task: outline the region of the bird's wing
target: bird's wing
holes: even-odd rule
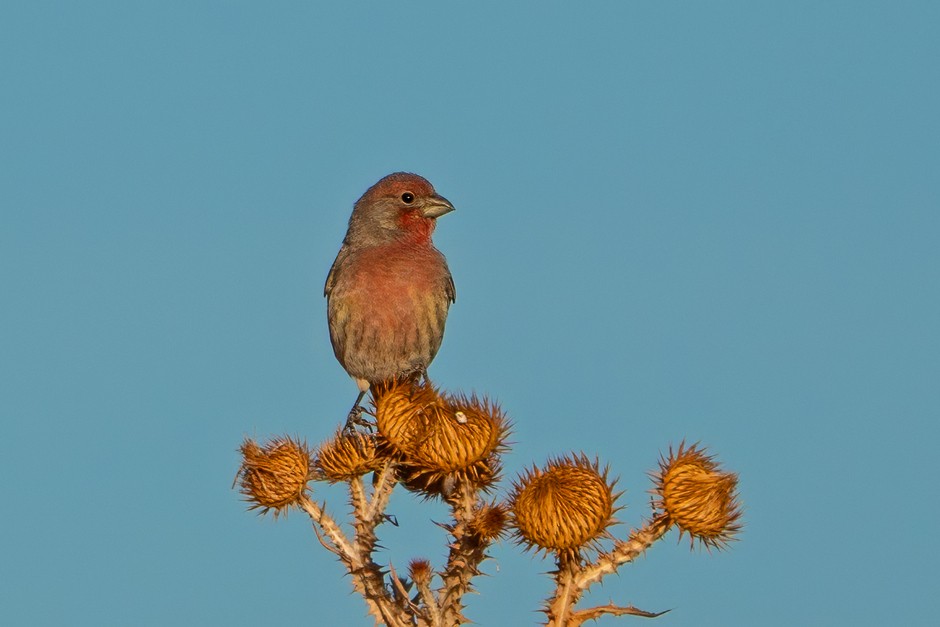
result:
[[[341,247],[327,277],[324,288],[324,296],[329,296],[335,285],[337,268],[342,260],[347,256],[347,247],[345,242]]]
[[[445,292],[447,296],[451,303],[456,303],[456,289],[454,281],[452,275],[447,267],[446,277]],[[445,262],[445,269],[446,267],[446,260]]]

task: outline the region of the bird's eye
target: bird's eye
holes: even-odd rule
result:
[[[401,200],[406,204],[410,204],[414,201],[415,197],[413,193],[407,192],[406,192],[401,195]]]

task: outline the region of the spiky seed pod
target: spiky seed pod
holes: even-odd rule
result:
[[[613,492],[615,481],[608,481],[608,469],[600,469],[597,461],[591,461],[581,453],[550,460],[543,469],[534,467],[521,474],[514,483],[510,500],[512,511],[512,522],[517,540],[528,548],[559,553],[575,552],[593,545],[608,534],[607,529],[613,523],[614,503],[618,495]]]
[[[316,468],[326,480],[332,483],[349,481],[376,470],[380,467],[384,458],[377,450],[376,439],[373,435],[358,433],[347,433],[340,430],[329,440],[320,445],[315,457],[314,464]]]
[[[376,402],[376,422],[378,431],[387,443],[402,459],[401,478],[406,487],[432,495],[450,493],[457,482],[468,482],[482,489],[492,486],[498,477],[498,455],[504,449],[509,430],[508,421],[497,406],[484,398],[442,395],[429,385],[395,385],[377,395]]]
[[[417,433],[423,422],[423,415],[428,408],[442,402],[436,390],[431,385],[416,385],[410,382],[389,381],[384,383],[373,385],[372,390],[375,409],[376,427],[384,442],[393,452],[407,454],[417,437]]]
[[[410,456],[444,472],[465,469],[497,451],[507,434],[506,421],[499,408],[485,399],[450,395],[442,397],[443,403],[429,407],[427,428],[415,443]]]
[[[468,531],[478,536],[486,542],[490,542],[500,538],[504,533],[509,522],[508,506],[502,503],[483,504],[475,511],[473,516],[468,525]]]
[[[491,487],[498,478],[499,468],[498,457],[503,448],[508,432],[507,421],[498,407],[482,398],[447,395],[441,398],[442,402],[429,406],[423,415],[424,419],[406,455],[407,485],[416,485],[427,492],[449,494],[448,483],[466,482],[483,489]]]
[[[664,510],[672,523],[679,527],[681,535],[688,532],[693,548],[697,540],[707,548],[723,549],[741,528],[740,519],[741,512],[737,492],[737,477],[735,473],[723,472],[717,462],[696,444],[687,448],[683,442],[675,453],[671,448],[667,457],[661,458],[659,471],[652,475],[655,483],[654,492],[658,497],[656,505]]]
[[[250,439],[246,439],[240,449],[243,460],[237,476],[242,492],[251,504],[250,509],[261,509],[262,514],[273,511],[275,517],[285,512],[291,505],[296,505],[306,492],[308,483],[313,477],[312,466],[309,450],[305,444],[294,440],[289,437],[275,438],[262,447]]]

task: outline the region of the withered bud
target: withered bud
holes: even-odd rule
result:
[[[740,519],[741,514],[737,491],[737,477],[735,473],[723,472],[713,458],[697,445],[686,447],[683,442],[675,452],[670,448],[668,456],[661,459],[659,471],[652,474],[655,484],[653,492],[658,496],[656,505],[664,510],[672,523],[679,527],[681,535],[688,532],[693,548],[696,541],[708,548],[723,549],[741,528]]]
[[[432,576],[431,564],[428,560],[417,558],[409,562],[409,570],[410,578],[415,582],[419,584],[429,584]]]
[[[340,430],[329,440],[320,445],[315,456],[314,464],[317,470],[331,483],[349,481],[376,470],[380,467],[384,457],[377,452],[375,435],[358,433],[346,433]]]
[[[236,480],[240,483],[241,491],[251,504],[249,509],[260,508],[262,514],[273,511],[275,517],[284,512],[292,505],[296,505],[306,492],[308,483],[312,478],[312,467],[309,450],[305,444],[294,440],[289,437],[283,437],[272,440],[262,447],[250,439],[246,439],[240,449],[243,459]]]
[[[542,470],[533,466],[516,479],[510,499],[516,539],[528,548],[559,553],[574,552],[593,545],[608,534],[607,529],[613,523],[614,502],[619,495],[613,494],[614,481],[608,481],[606,468],[601,470],[596,460],[592,462],[584,454],[551,459]]]
[[[509,514],[507,505],[500,503],[492,503],[480,506],[474,513],[473,518],[469,521],[468,528],[469,532],[478,536],[485,541],[490,542],[500,538],[504,533],[509,522]]]

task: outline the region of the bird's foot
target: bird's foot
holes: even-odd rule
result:
[[[359,427],[360,427],[369,434],[374,430],[375,426],[368,418],[364,417],[365,411],[363,407],[357,403],[349,411],[343,431],[346,435],[356,434]]]

